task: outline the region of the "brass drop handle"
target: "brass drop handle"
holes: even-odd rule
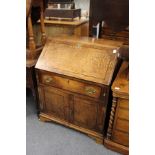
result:
[[[96,90],[92,87],[86,87],[85,90],[87,94],[91,95],[96,93]]]
[[[45,80],[47,84],[48,83],[49,83],[53,81],[53,78],[49,77]]]

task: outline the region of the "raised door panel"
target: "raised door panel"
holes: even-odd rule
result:
[[[66,120],[68,119],[69,107],[68,94],[67,94],[62,91],[58,89],[56,89],[52,87],[49,87],[45,86],[47,87],[42,87],[42,90],[43,94],[41,98],[43,101],[43,106],[42,104],[43,109],[42,111],[47,114],[50,115],[51,115],[58,118]]]
[[[72,114],[73,119],[73,123],[76,125],[93,130],[95,130],[97,121],[97,107],[96,103],[88,100],[82,99],[84,98],[74,97],[73,112],[73,116]]]

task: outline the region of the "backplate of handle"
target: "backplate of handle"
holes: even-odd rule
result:
[[[49,83],[53,81],[53,78],[49,77],[45,80],[47,84],[48,83]]]
[[[86,93],[90,95],[91,95],[96,93],[96,90],[92,87],[86,87],[85,90]]]

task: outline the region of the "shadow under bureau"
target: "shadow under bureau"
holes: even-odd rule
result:
[[[95,40],[91,38],[63,37],[58,37],[49,39],[42,52],[35,67],[36,69],[38,88],[40,111],[39,118],[43,121],[53,121],[66,126],[77,130],[83,132],[96,139],[97,142],[103,143],[104,127],[107,109],[109,93],[111,82],[113,75],[117,62],[117,52],[118,48],[122,45],[122,42],[106,40]]]

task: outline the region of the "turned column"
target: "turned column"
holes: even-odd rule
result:
[[[31,14],[29,14],[28,19],[28,33],[29,47],[30,52],[31,51],[35,51],[36,47],[34,37],[33,29],[31,17]]]
[[[41,31],[41,35],[42,33],[41,39],[42,45],[45,45],[46,41],[45,27],[44,22],[44,4],[42,0],[40,3],[40,17]]]
[[[109,124],[108,123],[107,137],[109,139],[111,139],[112,134],[112,130],[114,121],[115,114],[117,105],[117,98],[115,97],[113,97],[112,105],[111,110]]]

